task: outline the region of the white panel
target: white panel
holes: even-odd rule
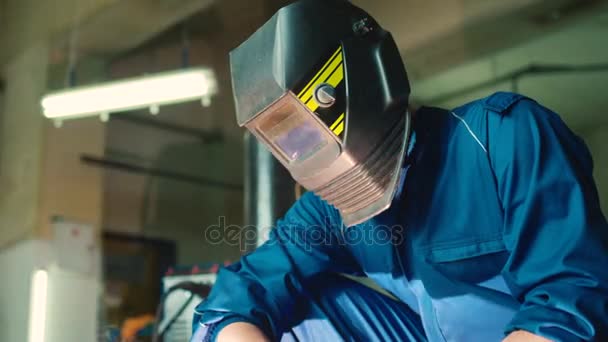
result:
[[[34,316],[46,318],[46,327],[36,325],[42,322],[33,322],[35,331],[40,332],[43,328],[44,342],[92,342],[97,341],[98,300],[99,296],[99,271],[91,274],[80,274],[59,269],[54,261],[53,245],[50,241],[26,240],[0,251],[0,271],[2,282],[2,287],[0,293],[0,341],[7,341],[24,342],[28,341],[29,322]],[[43,302],[29,303],[32,295],[32,277],[35,271],[45,268],[48,272],[48,280],[46,290],[46,310],[37,305],[45,306]],[[38,315],[32,315],[31,305],[43,311],[38,311]]]
[[[61,270],[56,267],[51,267],[49,271],[49,289],[47,315],[47,337],[46,342],[61,342],[66,341],[92,342],[97,341],[98,302],[100,289],[98,281],[92,276]]]
[[[28,328],[30,301],[31,281],[34,270],[41,266],[48,260],[49,252],[49,243],[44,241],[29,240],[18,243],[0,251],[0,272],[2,281],[2,285],[0,293],[0,341],[28,341]]]
[[[97,271],[96,262],[96,256],[99,252],[96,240],[94,229],[92,225],[66,221],[60,221],[52,224],[54,246],[56,263],[61,269],[74,272],[85,275],[92,275]]]

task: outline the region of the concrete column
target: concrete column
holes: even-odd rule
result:
[[[44,119],[40,113],[39,104],[40,97],[46,89],[48,45],[41,43],[31,46],[5,66],[2,71],[5,82],[4,104],[0,118],[0,267],[5,290],[0,296],[0,341],[27,341],[30,316],[30,295],[33,271],[48,261],[48,243],[30,239],[37,235],[39,215],[40,183],[44,145]]]
[[[47,79],[48,53],[48,46],[44,42],[32,46],[5,67],[4,72],[6,86],[3,114],[0,118],[0,187],[1,191],[0,196],[0,248],[9,244],[35,235],[38,225],[38,215],[41,171],[44,146],[44,134],[45,120],[42,116],[39,105],[40,98],[46,89]]]

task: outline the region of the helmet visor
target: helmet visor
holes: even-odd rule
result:
[[[307,169],[309,171],[326,167],[333,161],[338,158],[341,151],[340,143],[324,123],[290,92],[289,92],[245,125],[247,128],[264,142],[275,156],[291,171]]]

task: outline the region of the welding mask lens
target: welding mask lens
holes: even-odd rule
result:
[[[256,131],[268,141],[270,145],[282,155],[289,163],[305,161],[332,142],[332,138],[328,133],[326,128],[314,118],[312,114],[288,96],[286,100],[276,104],[259,118],[259,122],[256,126]]]
[[[326,143],[318,129],[309,122],[301,122],[299,125],[285,132],[276,139],[275,143],[287,157],[290,161],[305,159],[310,156],[316,151],[323,147]]]

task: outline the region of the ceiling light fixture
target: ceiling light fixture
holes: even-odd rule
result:
[[[157,114],[160,106],[195,100],[200,100],[204,106],[209,106],[211,102],[211,97],[217,94],[217,82],[214,74],[210,69],[202,68],[190,68],[177,71],[167,72],[88,86],[72,88],[65,90],[48,94],[42,98],[41,103],[44,116],[55,120],[59,125],[63,120],[94,116],[99,116],[103,121],[107,121],[110,113],[149,108],[152,114]]]

